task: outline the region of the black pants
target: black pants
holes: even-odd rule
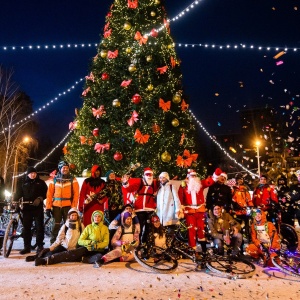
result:
[[[33,221],[35,222],[36,236],[36,241],[37,247],[43,247],[44,235],[44,215],[43,208],[35,208],[37,209],[29,210],[24,210],[23,213],[23,230],[24,248],[29,249],[31,248],[32,234],[32,230]]]
[[[54,243],[58,234],[59,230],[59,228],[60,230],[62,219],[64,224],[65,223],[68,217],[68,211],[69,211],[71,207],[70,206],[64,207],[57,207],[53,206],[53,217],[55,221],[52,230],[50,242],[51,244]]]
[[[63,262],[80,262],[82,259],[84,255],[88,254],[89,251],[84,247],[81,247],[76,249],[70,250],[66,250],[61,252],[55,253],[49,256],[48,257],[48,253],[46,254],[47,260],[47,264],[52,265],[50,264],[55,264]]]
[[[141,229],[140,236],[140,241],[141,243],[145,243],[149,234],[150,228],[150,221],[151,216],[153,213],[153,211],[139,211],[141,212],[136,212],[136,214],[139,220],[140,226],[140,231]]]

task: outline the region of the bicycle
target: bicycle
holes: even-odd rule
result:
[[[287,224],[282,223],[280,226],[280,230],[282,238],[280,245],[280,249],[276,251],[272,251],[269,247],[265,249],[266,260],[271,258],[273,265],[286,274],[289,275],[300,278],[300,254],[296,250],[298,246],[298,237],[296,232],[294,228]],[[271,256],[272,252],[277,254],[275,256]]]
[[[209,252],[196,255],[196,251],[185,243],[181,241],[179,237],[180,228],[178,228],[172,237],[167,248],[162,248],[155,246],[148,246],[144,244],[137,247],[134,251],[134,256],[137,262],[142,266],[152,271],[159,273],[165,273],[165,274],[173,272],[178,266],[178,260],[181,258],[189,259],[196,264],[196,269],[202,269],[206,267],[211,271],[230,278],[247,278],[252,277],[255,271],[255,265],[245,259],[230,255],[221,256],[214,253],[212,249],[207,251]]]
[[[23,227],[22,223],[23,221],[22,212],[21,210],[23,206],[23,201],[22,199],[16,202],[12,202],[9,204],[6,212],[10,215],[10,219],[6,228],[3,241],[3,257],[8,258],[11,252],[13,245],[14,241],[21,237],[22,237],[22,231]],[[52,217],[47,217],[45,220],[44,224],[45,228],[50,228],[52,219]],[[33,235],[35,231],[35,226],[33,226],[31,230]],[[36,244],[30,247],[33,249],[37,248],[36,247]],[[49,232],[49,236],[51,232],[51,230],[50,229]]]

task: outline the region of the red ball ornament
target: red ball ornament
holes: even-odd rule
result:
[[[95,137],[99,136],[99,128],[94,128],[96,129],[93,129],[92,133],[94,137],[95,135]]]
[[[114,160],[119,161],[123,159],[123,157],[122,153],[117,151],[114,155],[114,157],[113,155]]]
[[[71,163],[69,166],[70,171],[71,170],[75,170],[76,169],[76,165]]]
[[[133,94],[132,101],[134,104],[139,104],[141,101],[141,96],[139,94],[135,94],[134,96]]]
[[[150,33],[150,35],[154,38],[155,38],[159,35],[158,34],[157,30],[153,28]]]
[[[103,81],[107,81],[109,78],[109,74],[107,73],[103,73],[101,77]]]
[[[152,132],[154,133],[158,133],[160,130],[160,126],[159,125],[155,123],[152,127]]]

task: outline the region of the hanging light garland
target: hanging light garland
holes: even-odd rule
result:
[[[72,132],[71,129],[56,146],[47,154],[44,158],[34,165],[35,168],[42,163],[57,149],[58,149],[59,145],[60,147],[61,145],[68,137]],[[26,172],[24,172],[15,176],[12,177],[14,178],[20,177],[26,174]]]
[[[191,115],[199,126],[204,132],[218,147],[222,152],[223,150],[224,155],[225,155],[231,160],[245,171],[249,173],[251,176],[255,177],[259,177],[258,175],[254,173],[250,170],[246,168],[241,164],[234,159],[216,140],[206,129],[202,124],[196,117],[190,109],[189,110],[189,111]]]
[[[75,89],[76,85],[78,85],[82,80],[83,82],[84,78],[80,78],[79,81],[76,81],[74,86],[73,84],[71,87],[64,91],[58,94],[58,96],[53,99],[52,99],[49,101],[44,105],[40,107],[29,115],[21,120],[14,124],[9,127],[4,128],[2,132],[0,132],[0,134],[4,134],[9,128],[13,128],[18,125],[26,121],[32,117],[36,115],[40,112],[44,110],[52,104],[56,102],[56,101],[60,99],[60,97],[64,96],[68,93]]]

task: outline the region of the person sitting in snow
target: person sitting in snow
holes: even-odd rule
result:
[[[139,242],[139,227],[134,225],[132,221],[132,216],[130,212],[124,212],[121,216],[121,226],[119,226],[111,241],[111,243],[114,249],[101,257],[94,265],[95,268],[98,268],[105,263],[115,260],[119,258],[119,261],[123,262],[124,261],[130,261],[134,260],[133,250],[138,246]]]

